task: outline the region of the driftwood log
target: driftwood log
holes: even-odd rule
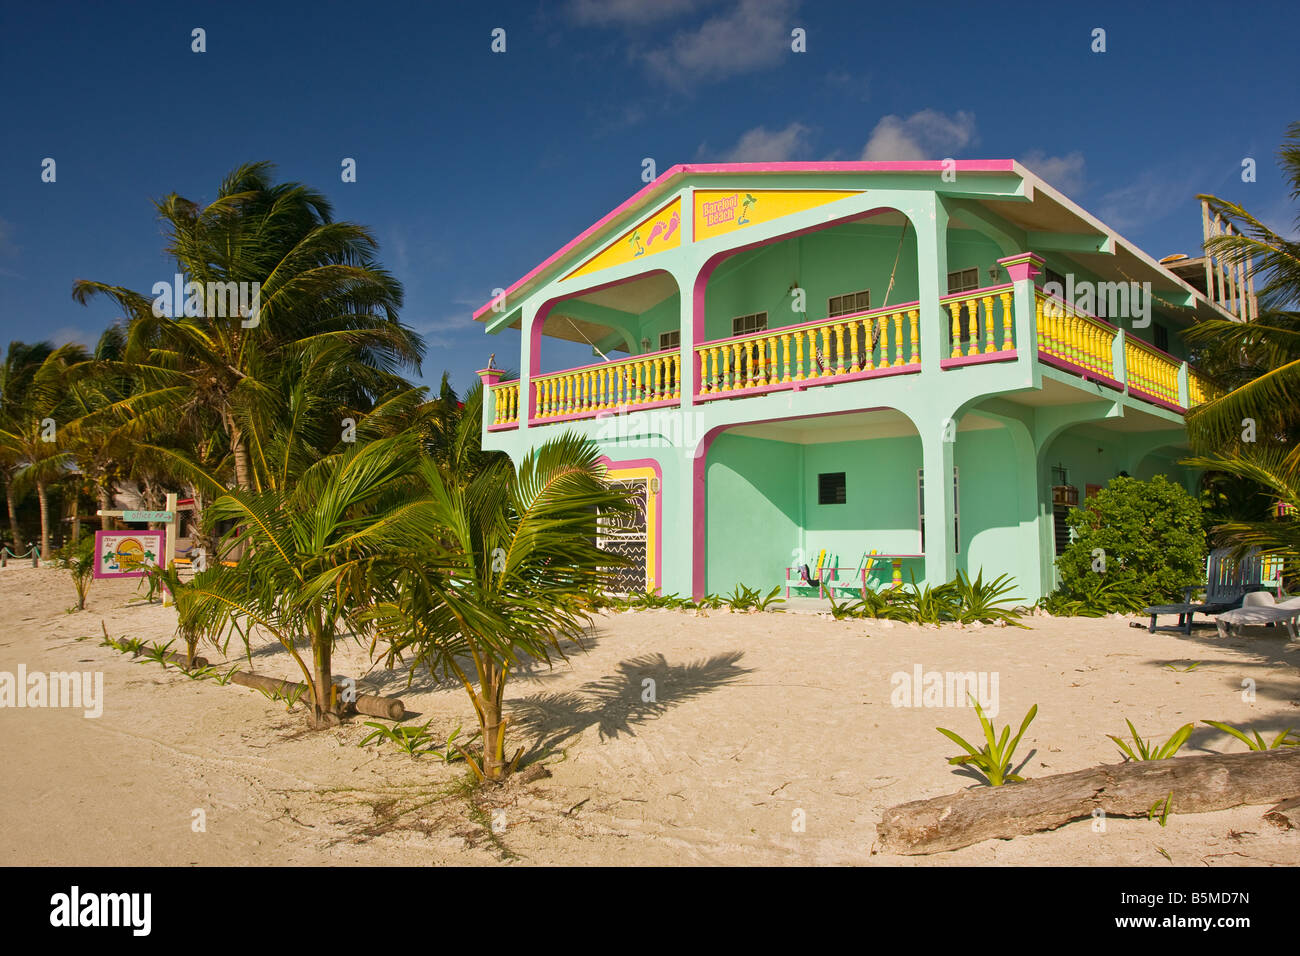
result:
[[[1169,814],[1213,811],[1241,805],[1270,805],[1300,794],[1300,746],[1269,751],[1176,758],[1111,765],[1033,779],[996,788],[983,787],[898,805],[886,810],[877,828],[879,850],[904,855],[920,855],[952,850],[990,839],[1001,839],[1053,829],[1073,820],[1090,817],[1097,808],[1109,816],[1129,817],[1146,816],[1157,801],[1169,799]]]
[[[284,696],[307,693],[307,686],[301,683],[252,674],[241,671],[236,671],[231,675],[230,682]],[[368,716],[378,717],[398,721],[405,716],[404,704],[400,699],[360,694],[352,704],[356,712]]]

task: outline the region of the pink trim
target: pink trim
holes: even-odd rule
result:
[[[1128,390],[1129,395],[1179,414],[1184,414],[1188,410],[1182,407],[1130,383]]]
[[[556,372],[539,374],[530,378],[533,382],[548,380],[552,378],[565,376],[572,373],[601,368],[610,368],[658,357],[679,354],[679,349],[671,348],[649,353],[640,354],[608,362],[594,363],[592,365],[573,368]]]
[[[957,172],[979,173],[1014,172],[1014,160],[956,160],[947,168],[942,161],[815,162],[784,162],[741,164],[681,164],[673,166],[622,203],[506,289],[503,297],[507,302],[513,293],[567,256],[625,214],[645,205],[677,179],[694,175],[800,173],[942,172],[949,168]],[[490,300],[472,314],[476,321],[490,309],[494,300]]]
[[[939,298],[940,303],[945,303],[961,299],[979,298],[995,292],[1013,291],[1015,283],[1005,283],[999,285],[974,289],[959,293],[952,293]]]
[[[607,470],[622,468],[630,468],[651,467],[659,484],[660,491],[654,496],[657,498],[655,512],[655,559],[654,568],[655,590],[662,593],[662,576],[663,542],[662,529],[664,508],[662,499],[664,488],[661,464],[655,459],[651,458],[614,461],[602,454],[597,461],[604,463]]]
[[[632,405],[620,406],[613,408],[595,409],[578,412],[534,418],[529,425],[546,425],[558,422],[611,415],[631,413],[647,409],[675,406],[680,405],[680,399],[670,399]]]
[[[1013,360],[1018,356],[1015,349],[976,354],[975,356],[964,356],[957,358],[951,358],[940,360],[940,369],[945,369],[980,364]]]
[[[482,382],[485,387],[492,387],[501,382],[502,371],[497,369],[483,369],[476,372],[480,377]]]
[[[911,374],[921,371],[921,366],[919,362],[857,372],[818,377],[727,391],[696,393],[695,399],[702,402],[711,400],[744,397],[778,391],[799,391],[818,386],[903,374]]]
[[[1018,281],[1031,280],[1039,275],[1045,262],[1044,258],[1032,252],[1025,252],[995,260],[1008,272],[1013,283]]]
[[[511,430],[516,430],[519,426],[518,421],[499,424],[489,425],[486,430],[489,432],[493,432]]]
[[[1124,391],[1124,385],[1117,380],[1091,369],[1086,368],[1070,361],[1051,354],[1040,348],[1038,352],[1039,360],[1053,366],[1078,375],[1086,380],[1091,380],[1119,391]]]

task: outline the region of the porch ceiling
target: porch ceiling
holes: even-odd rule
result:
[[[728,434],[804,445],[914,436],[917,432],[910,419],[894,409],[878,409],[867,411],[793,419],[737,426],[726,430]],[[958,432],[981,430],[1001,427],[998,422],[975,414],[966,414],[958,426]]]

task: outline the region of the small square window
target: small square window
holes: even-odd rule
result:
[[[659,338],[659,350],[664,350],[680,347],[680,329],[671,331],[660,333]]]
[[[858,292],[847,293],[839,296],[833,296],[828,299],[828,317],[834,317],[853,314],[870,310],[870,290],[863,290]]]
[[[979,288],[979,268],[970,268],[948,273],[948,294],[955,294]]]
[[[732,321],[733,328],[732,335],[737,336],[767,330],[767,312],[761,312],[754,314],[736,317]]]
[[[840,472],[838,473],[823,473],[818,475],[818,505],[846,504],[846,473]]]

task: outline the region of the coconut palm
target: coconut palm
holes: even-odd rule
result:
[[[223,557],[236,545],[252,545],[232,567],[215,560],[189,582],[182,582],[174,571],[155,572],[174,594],[178,615],[178,632],[192,652],[204,638],[220,645],[237,633],[246,642],[259,630],[277,641],[290,653],[308,689],[310,725],[319,728],[337,724],[342,705],[332,681],[332,650],[343,631],[362,636],[371,625],[356,613],[371,602],[366,570],[377,554],[411,545],[406,517],[420,511],[412,480],[421,461],[417,437],[412,432],[353,446],[344,455],[328,457],[309,469],[292,488],[261,492],[231,490],[204,508],[206,522],[233,522],[236,528],[222,539]]]
[[[177,424],[184,429],[205,431],[215,422],[228,442],[235,486],[248,490],[266,486],[250,455],[250,428],[276,404],[272,381],[286,363],[295,362],[302,351],[335,342],[347,347],[334,355],[345,363],[357,390],[405,367],[418,369],[424,346],[418,335],[400,323],[397,312],[403,298],[400,284],[373,259],[376,243],[369,231],[355,224],[333,221],[331,206],[322,194],[299,183],[274,183],[271,163],[239,166],[224,179],[213,202],[205,207],[172,193],[155,204],[167,238],[166,250],[187,282],[254,284],[261,290],[257,314],[206,315],[208,300],[187,305],[184,316],[157,315],[154,298],[121,286],[83,280],[74,283],[73,297],[83,303],[98,295],[110,296],[124,311],[128,320],[126,359],[145,386],[126,401],[125,409],[142,421]]]
[[[48,352],[39,364],[14,378],[21,388],[6,391],[4,417],[0,424],[0,461],[13,468],[9,486],[14,496],[25,487],[35,486],[38,495],[41,527],[40,555],[45,559],[50,550],[49,494],[52,486],[68,477],[69,457],[60,428],[67,425],[73,411],[68,401],[69,369],[87,359],[85,349],[80,345],[68,344]],[[12,343],[9,353],[24,353],[22,343]],[[44,350],[44,345],[32,347],[35,355]]]
[[[1259,318],[1246,322],[1224,319],[1201,321],[1185,334],[1193,346],[1198,369],[1210,375],[1224,394],[1188,414],[1189,432],[1199,451],[1221,448],[1240,439],[1245,418],[1254,420],[1258,442],[1284,442],[1290,447],[1292,459],[1300,460],[1300,354],[1300,242],[1284,238],[1237,203],[1204,195],[1212,212],[1234,226],[1235,234],[1211,238],[1206,243],[1207,251],[1230,264],[1253,262],[1256,274],[1262,277]],[[1291,188],[1291,199],[1300,199],[1300,121],[1290,125],[1279,153],[1279,164]]]
[[[18,434],[29,416],[25,408],[35,373],[54,350],[54,346],[47,342],[28,344],[14,340],[9,346],[0,369],[0,430]],[[0,443],[0,470],[5,480],[7,509],[14,549],[21,548],[21,530],[18,524],[17,511],[19,500],[15,475],[22,462],[17,443]]]
[[[419,469],[424,496],[406,516],[416,537],[409,544],[378,557],[370,572],[387,592],[366,615],[389,645],[392,656],[439,675],[452,674],[466,690],[476,712],[482,744],[481,754],[464,756],[480,780],[498,780],[512,772],[523,750],[507,758],[504,695],[511,669],[525,660],[547,661],[563,654],[563,641],[579,641],[588,623],[586,596],[609,581],[609,568],[620,561],[596,546],[598,524],[628,510],[626,495],[605,484],[595,445],[568,433],[537,448],[515,468],[508,459],[497,459],[466,484],[426,460]]]

